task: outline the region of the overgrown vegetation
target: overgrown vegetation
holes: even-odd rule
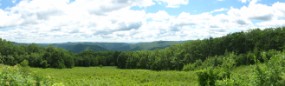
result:
[[[246,72],[250,72],[248,73],[235,73],[232,71],[234,68],[236,60],[232,57],[238,57],[237,55],[231,54],[227,56],[223,57],[222,63],[216,66],[204,66],[204,65],[197,66],[193,69],[200,70],[197,73],[199,80],[199,84],[202,86],[284,86],[285,84],[285,80],[284,76],[285,72],[285,52],[271,51],[270,53],[264,52],[262,52],[262,56],[264,63],[259,63],[261,62],[257,59],[255,60],[257,64],[251,66],[254,66]],[[201,64],[205,64],[212,63],[208,60],[204,62]],[[274,55],[272,55],[272,52],[274,52]],[[269,57],[270,55],[270,59],[266,59]],[[245,75],[246,76],[241,76],[241,75]],[[210,64],[214,65],[214,63]],[[214,61],[216,60],[211,60]]]
[[[68,69],[59,69],[61,70],[49,68],[44,69],[38,68],[32,68],[32,72],[33,71],[38,74],[45,76],[49,76],[53,82],[65,84],[63,85],[68,86],[181,86],[198,85],[197,77],[196,76],[194,72],[178,71],[155,71],[140,69],[119,69],[115,67],[74,67],[76,68]]]
[[[55,83],[51,82],[52,81],[48,79],[39,75],[36,75],[30,72],[29,67],[25,65],[27,61],[25,61],[20,65],[12,66],[10,67],[2,65],[0,65],[4,68],[1,68],[0,75],[0,85],[3,86],[47,86],[56,85]]]

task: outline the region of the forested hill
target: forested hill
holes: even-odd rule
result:
[[[29,62],[29,66],[36,67],[69,68],[76,66],[116,66],[120,68],[136,68],[158,70],[171,70],[194,69],[200,66],[203,61],[206,67],[211,66],[218,66],[227,61],[224,61],[225,56],[227,59],[229,54],[236,66],[242,65],[255,64],[257,60],[263,62],[265,56],[267,60],[270,59],[272,55],[276,54],[276,52],[267,52],[270,51],[283,51],[285,48],[285,27],[280,28],[269,28],[262,30],[258,29],[254,29],[246,32],[238,32],[226,35],[222,37],[216,38],[211,38],[200,40],[194,40],[171,46],[163,49],[153,50],[127,51],[105,51],[95,52],[91,50],[86,50],[79,53],[73,53],[61,48],[56,48],[51,46],[45,47],[41,47],[35,44],[26,45],[26,46],[19,45],[15,45],[14,43],[0,39],[0,63],[10,65],[14,65],[26,60]],[[97,45],[106,49],[111,49],[112,45]],[[164,43],[156,42],[154,44],[161,45]],[[150,46],[147,44],[140,44],[146,46]],[[136,49],[136,47],[128,49]],[[235,55],[232,55],[229,53],[233,53]]]
[[[81,52],[85,50],[91,50],[96,52],[97,51],[105,51],[109,50],[105,48],[97,45],[96,44],[88,43],[61,43],[57,44],[38,44],[45,47],[50,46],[52,46],[65,49],[72,52],[77,53]]]
[[[81,52],[88,49],[88,50],[99,51],[132,51],[145,50],[149,50],[162,49],[176,44],[183,43],[183,41],[157,41],[153,42],[148,42],[130,43],[117,43],[99,42],[76,42],[72,43],[72,42],[67,43],[63,43],[45,44],[38,44],[42,46],[47,46],[51,45],[52,46],[61,48],[77,53]]]
[[[285,49],[285,27],[281,28],[268,28],[263,30],[257,29],[253,29],[249,31],[243,32],[236,32],[222,37],[216,38],[209,38],[201,40],[195,40],[172,46],[165,49],[153,51],[145,51],[127,52],[123,52],[119,55],[118,60],[118,67],[123,68],[143,68],[157,70],[170,70],[177,69],[175,70],[187,69],[191,69],[197,67],[196,63],[200,65],[205,61],[206,61],[204,65],[208,65],[204,67],[217,66],[223,63],[222,57],[227,57],[228,53],[232,53],[235,55],[231,56],[237,66],[242,65],[254,64],[257,61],[264,61],[264,57],[261,55],[265,54],[268,60],[275,53],[269,52],[267,56],[266,53],[262,53],[260,52],[275,51],[281,51]]]

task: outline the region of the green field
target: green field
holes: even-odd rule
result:
[[[43,77],[51,84],[43,84],[39,86],[98,86],[199,86],[197,72],[201,70],[191,71],[156,71],[141,69],[118,69],[115,67],[77,67],[70,69],[59,69],[49,68],[45,69],[39,68],[27,68],[30,70],[30,74]],[[254,65],[250,65],[248,66],[243,66],[237,67],[232,70],[232,77],[235,77],[231,80],[237,80],[234,82],[240,83],[240,86],[257,86],[249,83],[255,82],[254,75],[254,70],[256,66]],[[10,86],[36,86],[33,78],[27,79],[28,81],[32,80],[32,84],[24,85],[23,84],[22,80],[19,75],[12,75],[12,78],[16,79],[6,79],[10,82],[10,80],[17,80],[18,85],[5,85]],[[0,73],[6,68],[11,69],[20,68],[15,66],[10,66],[0,65]],[[19,74],[14,69],[14,74]],[[285,74],[283,74],[282,77],[285,78]],[[223,85],[217,85],[220,86],[225,86]],[[262,66],[264,64],[259,64]],[[226,82],[232,82],[228,81]]]
[[[74,67],[76,68],[68,69],[53,69],[49,68],[47,69],[35,68],[31,68],[31,69],[34,73],[42,75],[42,76],[50,78],[54,82],[63,84],[66,86],[131,86],[135,85],[150,86],[197,86],[198,84],[197,76],[194,72],[174,71],[155,71],[139,69],[118,69],[114,67]]]

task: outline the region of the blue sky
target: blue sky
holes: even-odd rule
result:
[[[257,28],[278,27],[285,26],[285,0],[107,0],[101,1],[103,0],[0,0],[0,38],[1,38],[11,41],[29,43],[47,43],[70,42],[140,42],[144,42],[164,40],[169,41],[176,41],[202,39],[210,37],[220,37],[233,32],[242,31],[246,31],[253,28]]]
[[[169,14],[173,15],[177,15],[182,12],[189,12],[195,14],[203,13],[204,12],[208,12],[216,9],[223,8],[227,8],[234,7],[238,8],[244,5],[245,5],[245,4],[238,2],[240,1],[234,0],[219,1],[217,0],[197,0],[190,2],[186,5],[182,5],[178,8],[168,8],[167,9],[166,4],[160,5],[154,5],[145,9],[143,8],[141,9],[147,10],[145,11],[154,13],[160,10],[164,10],[168,12]],[[139,9],[139,7],[134,7],[134,9]]]

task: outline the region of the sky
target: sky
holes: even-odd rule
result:
[[[250,31],[251,29],[258,28],[262,29],[270,27],[280,27],[285,26],[285,0],[0,0],[0,38],[15,42],[24,43],[51,43],[74,42],[140,42],[163,41],[178,41],[202,39],[213,37],[219,37],[227,35],[227,34],[242,31]]]

